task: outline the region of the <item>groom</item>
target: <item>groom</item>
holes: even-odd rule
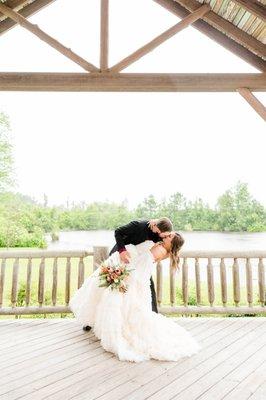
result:
[[[139,221],[135,220],[126,225],[120,227],[115,230],[115,235],[116,243],[110,252],[109,256],[110,255],[117,251],[120,253],[121,262],[125,263],[129,263],[130,259],[130,254],[126,249],[125,245],[130,244],[136,245],[141,243],[147,240],[150,240],[156,243],[169,235],[173,228],[172,222],[168,218],[164,217],[159,219],[149,220],[143,220]],[[152,310],[158,314],[156,295],[154,284],[152,277],[150,279],[151,298]],[[84,326],[82,330],[88,331],[92,328],[89,326]]]

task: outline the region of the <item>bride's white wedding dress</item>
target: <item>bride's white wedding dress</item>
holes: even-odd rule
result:
[[[152,359],[175,361],[183,357],[190,356],[198,352],[202,348],[188,331],[169,318],[152,311],[151,302],[150,277],[155,266],[153,256],[149,249],[153,246],[153,242],[147,241],[138,245],[125,245],[132,258],[127,268],[135,268],[127,278],[128,290],[124,293],[104,287],[98,287],[98,280],[99,268],[85,280],[83,284],[74,294],[69,303],[71,310],[81,325],[89,325],[97,338],[100,339],[102,347],[107,351],[114,353],[120,360],[137,362]],[[120,263],[119,253],[115,252],[107,259],[111,259],[116,263]]]

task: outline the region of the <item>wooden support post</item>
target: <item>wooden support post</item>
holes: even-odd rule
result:
[[[13,20],[21,26],[31,32],[52,47],[68,58],[70,59],[87,71],[92,72],[98,72],[99,70],[95,66],[88,62],[86,60],[79,56],[70,49],[66,47],[59,42],[43,31],[36,25],[31,23],[25,18],[17,12],[13,10],[9,7],[0,2],[0,11],[5,15]]]
[[[264,120],[265,122],[266,120],[266,108],[251,92],[248,88],[240,88],[236,90],[240,93],[240,94],[251,106]]]
[[[102,262],[108,258],[109,251],[108,247],[104,246],[97,246],[93,247],[93,270],[95,270],[100,266]]]
[[[196,11],[190,14],[182,20],[145,45],[121,61],[117,64],[110,68],[110,72],[118,72],[122,70],[148,53],[170,38],[190,25],[194,22],[201,18],[210,11],[210,6],[206,4],[197,9]]]
[[[101,40],[100,47],[100,69],[102,72],[107,70],[108,68],[108,46],[109,24],[109,0],[101,0],[101,23],[100,42]]]

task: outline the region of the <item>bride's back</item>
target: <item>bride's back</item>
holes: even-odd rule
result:
[[[168,252],[167,251],[163,245],[158,243],[154,245],[150,250],[152,254],[155,261],[158,261],[167,257],[168,256]]]

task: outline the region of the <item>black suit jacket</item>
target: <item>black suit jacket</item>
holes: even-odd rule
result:
[[[136,245],[141,243],[147,240],[151,240],[156,243],[161,240],[161,239],[157,233],[153,233],[151,229],[150,229],[148,225],[149,221],[145,220],[140,221],[134,220],[128,224],[120,227],[115,230],[115,234],[116,244],[111,250],[110,255],[116,251],[120,251],[125,249],[125,245],[130,244]]]

